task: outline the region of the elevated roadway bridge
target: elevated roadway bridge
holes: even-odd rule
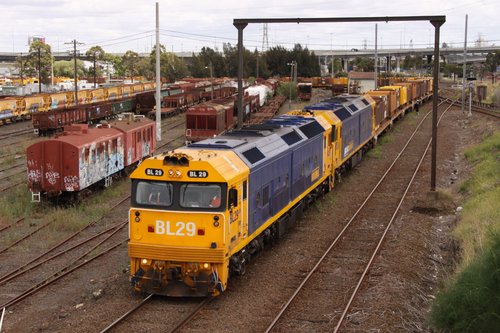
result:
[[[351,60],[357,57],[375,57],[375,49],[353,49],[349,50],[313,50],[323,63],[330,62],[331,57],[343,59],[346,64],[346,60]],[[394,48],[388,49],[384,48],[377,50],[378,56],[382,58],[402,60],[408,55],[413,56],[420,55],[418,56],[427,57],[430,62],[433,53],[433,48]],[[500,46],[483,46],[479,47],[469,47],[467,50],[468,62],[484,62],[488,53],[500,50]],[[440,55],[443,60],[448,63],[463,63],[463,47],[446,47],[440,49]],[[0,52],[0,62],[10,63],[14,63],[16,59],[21,53],[15,52]],[[56,61],[61,60],[70,60],[74,58],[71,52],[66,51],[64,52],[52,52]],[[176,52],[175,55],[188,61],[192,58],[192,52]],[[147,57],[151,53],[139,53],[139,57]],[[121,56],[125,53],[112,53],[114,55]],[[79,59],[87,58],[82,54]],[[26,56],[26,51],[21,55]]]

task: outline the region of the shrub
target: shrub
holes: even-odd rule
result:
[[[282,95],[288,98],[290,97],[290,91],[291,93],[291,99],[294,100],[297,98],[297,87],[294,83],[290,82],[285,82],[287,83],[283,83],[278,87],[277,92],[280,95]]]

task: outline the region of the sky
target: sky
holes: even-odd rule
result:
[[[237,44],[237,30],[233,25],[233,18],[303,18],[381,16],[446,15],[446,22],[441,28],[441,42],[445,42],[452,47],[462,47],[464,42],[465,17],[468,13],[468,46],[473,46],[475,41],[481,38],[484,45],[500,45],[500,0],[432,0],[394,1],[355,0],[343,1],[302,0],[206,1],[184,0],[180,1],[152,0],[0,0],[0,12],[2,16],[2,27],[0,31],[0,52],[25,52],[29,51],[28,40],[30,36],[42,36],[55,53],[71,50],[73,45],[65,44],[76,39],[83,44],[77,48],[83,53],[92,46],[99,45],[107,52],[117,53],[132,50],[140,53],[150,52],[155,40],[155,3],[159,2],[160,14],[160,42],[171,52],[197,52],[204,46],[222,50],[223,43]],[[296,42],[313,50],[343,50],[373,48],[375,40],[375,23],[343,23],[301,24],[290,23],[286,24],[268,24],[268,47],[280,45],[291,49]],[[432,47],[434,42],[434,28],[428,21],[416,22],[378,22],[378,48]],[[244,30],[244,45],[249,49],[263,49],[263,24],[250,24]]]

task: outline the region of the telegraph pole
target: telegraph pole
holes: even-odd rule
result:
[[[161,82],[160,78],[161,74],[160,67],[160,52],[159,17],[159,4],[160,3],[156,2],[156,63],[155,65],[156,83],[156,137],[157,141],[161,141]]]
[[[74,66],[74,79],[75,99],[75,105],[78,105],[78,83],[77,64],[77,54],[76,45],[82,45],[85,43],[76,42],[78,41],[74,40],[73,41],[65,43],[66,44],[73,44],[74,48],[73,47]]]
[[[39,93],[41,93],[41,49],[39,46],[38,51],[38,77]]]
[[[211,87],[211,100],[215,99],[214,98],[214,90],[213,73],[213,68],[212,61],[210,61],[209,64],[210,73]]]
[[[333,46],[333,33],[330,33],[331,45],[331,51],[330,49],[331,55],[331,78],[335,77],[334,76],[334,63]]]
[[[96,87],[96,52],[94,52],[93,55],[93,64],[94,74],[93,72],[94,76],[93,78],[94,80],[94,90]]]
[[[467,30],[468,16],[466,13],[465,20],[465,33],[464,44],[463,63],[463,71],[462,90],[462,105],[461,109],[462,113],[464,113],[465,103],[465,86],[467,81],[466,80],[466,67],[467,47]]]
[[[21,52],[20,57],[20,72],[21,82],[21,86],[24,86],[23,69],[23,57]],[[24,93],[24,90],[23,91]]]
[[[377,28],[378,30],[377,22],[375,25],[375,49],[374,68],[374,79],[375,81],[374,86],[376,90],[378,87],[378,55],[377,51],[378,43],[377,44],[378,37],[378,33]]]

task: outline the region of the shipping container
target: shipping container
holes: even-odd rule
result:
[[[396,100],[397,108],[406,104],[407,95],[402,91],[403,90],[401,86],[385,86],[381,87],[377,90],[394,91],[396,95]],[[401,95],[403,95],[404,93],[404,96]]]
[[[391,119],[396,112],[397,108],[397,100],[395,91],[394,91],[373,90],[375,91],[368,91],[367,94],[373,97],[374,96],[382,97],[384,95],[387,100],[387,104],[386,117],[387,119]]]
[[[414,102],[417,98],[417,84],[414,82],[401,82],[394,85],[402,86],[406,86],[407,90],[408,100],[409,103]]]

